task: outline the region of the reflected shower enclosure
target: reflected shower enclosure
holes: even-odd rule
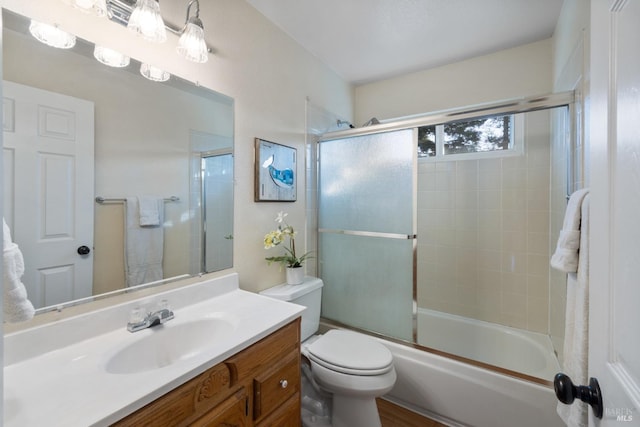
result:
[[[190,165],[190,215],[196,220],[192,222],[192,252],[201,256],[191,258],[190,273],[195,275],[199,272],[211,272],[232,267],[233,263],[233,201],[234,177],[233,146],[230,138],[220,135],[191,130],[189,135],[191,156]]]
[[[202,158],[202,182],[203,238],[203,267],[202,271],[209,272],[217,271],[232,266],[233,236],[233,157],[231,153],[227,154],[207,155]]]

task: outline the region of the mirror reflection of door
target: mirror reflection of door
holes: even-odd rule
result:
[[[220,270],[232,265],[233,231],[233,158],[232,153],[213,154],[203,155],[201,163],[202,167],[202,198],[203,220],[203,271],[208,272]]]
[[[92,292],[93,260],[94,132],[94,104],[88,101],[5,81],[4,86],[4,177],[5,183],[4,216],[12,232],[12,237],[23,253],[25,269],[22,279],[32,304],[37,308],[90,296]]]

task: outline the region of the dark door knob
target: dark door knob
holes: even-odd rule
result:
[[[77,248],[77,253],[80,255],[88,255],[90,252],[91,251],[89,247],[84,245]]]
[[[596,417],[602,420],[603,412],[603,403],[601,391],[598,382],[596,378],[590,378],[589,386],[575,386],[572,382],[571,378],[562,373],[558,373],[554,378],[554,387],[555,393],[559,401],[565,404],[572,404],[576,398],[590,405],[592,408]]]

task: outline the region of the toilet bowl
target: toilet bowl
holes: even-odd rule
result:
[[[391,351],[373,338],[356,332],[334,328],[321,335],[313,335],[318,329],[319,323],[322,280],[315,278],[306,277],[302,285],[280,285],[261,292],[263,295],[306,306],[307,310],[303,312],[301,325],[302,353],[310,362],[311,370],[310,382],[331,396],[331,427],[381,427],[375,399],[389,392],[395,383],[396,377]],[[307,421],[303,415],[303,426],[329,425]],[[307,396],[303,388],[303,406]]]
[[[332,411],[331,418],[333,427],[381,427],[375,399],[391,390],[396,380],[396,376],[391,352],[385,347],[371,338],[355,332],[335,329],[327,332],[304,349],[304,353],[311,363],[311,371],[316,382],[325,390],[332,394]]]

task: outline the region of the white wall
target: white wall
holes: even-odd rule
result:
[[[360,126],[373,116],[381,120],[431,112],[500,100],[547,93],[551,91],[552,55],[551,39],[541,41],[443,66],[356,87],[356,105],[355,126]]]
[[[175,52],[176,36],[169,34],[167,43],[158,46],[135,38],[124,28],[106,20],[86,15],[69,7],[59,0],[3,0],[3,6],[18,13],[53,23],[90,41],[121,50],[140,60],[152,63],[172,73],[232,97],[235,101],[235,182],[234,269],[240,273],[241,286],[247,290],[258,291],[283,281],[285,275],[275,266],[268,266],[264,260],[266,253],[262,246],[263,235],[273,227],[276,214],[281,210],[289,212],[290,223],[303,235],[305,217],[304,162],[298,162],[298,201],[294,203],[253,203],[253,156],[254,138],[258,137],[296,147],[301,159],[304,154],[305,116],[305,103],[307,96],[315,103],[348,119],[352,118],[353,104],[353,88],[316,58],[307,52],[245,2],[237,0],[213,0],[200,3],[200,16],[205,26],[208,43],[213,47],[214,53],[207,64],[193,64],[179,58]],[[162,2],[164,20],[177,26],[181,25],[185,14],[186,2]]]

